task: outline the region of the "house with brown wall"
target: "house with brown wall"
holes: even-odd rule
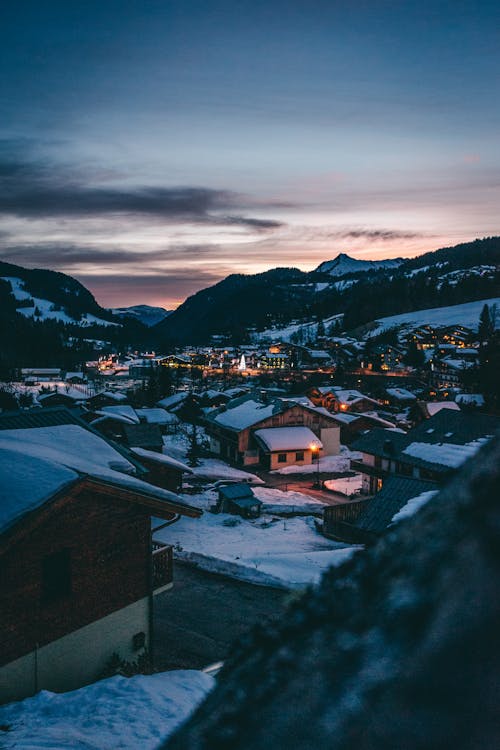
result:
[[[134,464],[127,464],[123,456],[97,436],[76,425],[62,425],[51,428],[0,430],[0,557],[2,626],[0,637],[0,701],[18,700],[43,689],[59,692],[73,689],[99,678],[113,654],[132,662],[147,651],[151,654],[153,596],[172,585],[172,549],[154,541],[151,534],[151,516],[171,520],[180,514],[197,518],[201,512],[183,503],[172,493],[152,486],[133,476]]]

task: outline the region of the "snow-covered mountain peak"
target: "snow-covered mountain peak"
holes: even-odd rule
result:
[[[340,253],[334,259],[321,263],[316,269],[317,272],[326,273],[335,277],[341,277],[348,274],[388,268],[396,268],[404,262],[402,258],[389,259],[377,261],[367,260],[362,260],[352,257],[345,253]]]

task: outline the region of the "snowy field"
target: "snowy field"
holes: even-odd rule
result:
[[[68,693],[58,694],[43,690],[33,697],[0,707],[0,725],[9,728],[0,732],[0,747],[8,750],[92,750],[153,750],[189,716],[214,685],[214,678],[196,670],[181,670],[149,675],[140,675],[129,678],[116,676]]]
[[[382,318],[376,321],[376,327],[369,332],[371,337],[386,329],[398,326],[404,326],[409,329],[418,327],[427,324],[435,326],[461,325],[477,331],[479,317],[484,305],[497,305],[500,309],[500,297],[496,297],[447,307],[434,308]]]
[[[154,533],[154,538],[174,546],[175,558],[192,562],[201,568],[258,584],[290,588],[300,588],[310,583],[316,583],[327,567],[340,564],[352,554],[355,548],[326,539],[316,531],[313,517],[278,518],[266,512],[255,520],[246,520],[234,515],[206,513],[199,519],[182,518],[173,525]],[[315,505],[313,499],[299,493],[283,493],[278,490],[256,488],[255,494],[272,507],[281,506],[281,512],[292,505],[307,504],[309,513],[312,509],[321,511],[321,504]],[[216,502],[216,491],[207,491],[201,495],[189,497],[189,503],[205,510]],[[153,526],[161,523],[160,519],[155,519]]]
[[[353,476],[329,480],[324,481],[324,485],[327,489],[350,497],[354,495],[360,494],[362,487],[362,474],[357,474]]]

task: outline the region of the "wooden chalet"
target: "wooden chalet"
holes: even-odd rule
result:
[[[61,424],[49,427],[0,430],[0,482],[2,489],[0,508],[0,553],[2,622],[0,656],[0,701],[18,700],[44,689],[58,692],[74,689],[98,679],[114,653],[130,663],[146,652],[152,657],[153,596],[172,585],[172,549],[152,539],[151,516],[173,521],[178,514],[197,518],[202,512],[181,502],[175,494],[149,485],[132,475],[134,466],[102,439],[79,425]]]
[[[210,441],[211,451],[225,459],[244,465],[258,464],[261,459],[261,447],[253,436],[258,429],[298,426],[308,427],[322,444],[324,455],[337,455],[340,449],[340,428],[330,415],[319,410],[307,408],[301,404],[274,399],[266,403],[260,400],[258,396],[250,394],[229,402],[225,408],[218,409],[206,416],[205,429]]]

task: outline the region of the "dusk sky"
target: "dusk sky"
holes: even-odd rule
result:
[[[295,266],[307,271],[343,251],[360,258],[407,256],[500,232],[500,2],[364,0],[160,0],[19,0],[3,3],[0,12],[0,259],[23,265],[65,271],[82,281],[105,307],[145,303],[174,308],[190,294],[234,272],[254,273],[278,266]]]

